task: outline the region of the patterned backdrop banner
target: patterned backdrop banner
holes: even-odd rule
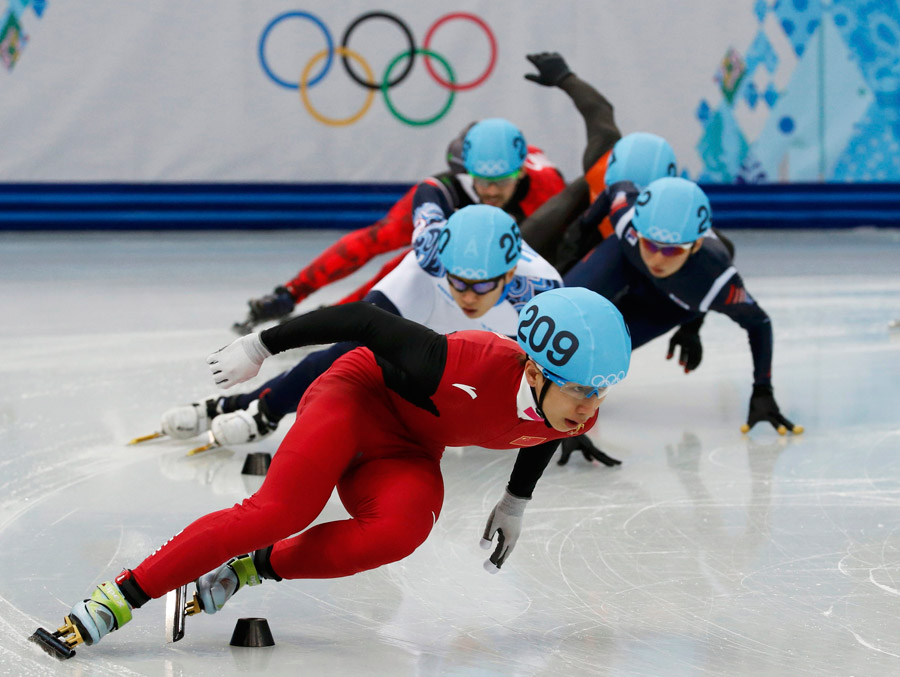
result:
[[[565,93],[526,81],[528,52],[561,51],[574,71],[610,98],[621,132],[650,131],[666,137],[675,149],[683,176],[711,183],[900,181],[900,11],[896,0],[633,0],[562,0],[542,8],[511,0],[440,2],[393,0],[376,7],[363,0],[286,2],[282,0],[159,0],[140,4],[108,0],[0,0],[0,181],[406,182],[441,169],[447,143],[474,119],[507,116],[570,177],[579,174],[585,127]]]

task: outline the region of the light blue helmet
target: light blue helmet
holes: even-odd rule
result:
[[[510,122],[501,118],[489,118],[476,123],[466,134],[463,142],[462,153],[463,163],[467,172],[478,177],[492,179],[508,176],[518,171],[524,163],[527,153],[527,146],[522,132]]]
[[[612,149],[605,176],[605,184],[609,185],[621,181],[630,181],[641,189],[660,177],[676,176],[676,160],[674,152],[669,143],[663,138],[651,133],[640,132],[627,135],[619,140]]]
[[[625,378],[630,364],[631,346],[630,333],[619,310],[606,298],[585,288],[573,287],[546,291],[535,296],[520,312],[517,334],[518,343],[551,380],[560,385],[572,383],[587,387],[584,396],[596,395]]]
[[[705,235],[711,226],[711,209],[709,201],[702,189],[694,182],[682,178],[666,177],[654,181],[647,186],[636,199],[632,224],[640,235],[653,241],[670,244],[686,244],[694,242]]]
[[[452,214],[441,231],[438,240],[438,257],[445,268],[450,274],[469,280],[489,280],[500,276],[516,266],[522,249],[522,243],[519,227],[511,216],[500,208],[479,204],[465,207]]]

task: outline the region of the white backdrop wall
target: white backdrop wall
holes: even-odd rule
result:
[[[554,2],[385,0],[377,6],[357,0],[152,0],[71,0],[67,2],[0,0],[0,118],[0,181],[194,181],[411,182],[442,168],[445,144],[471,120],[499,115],[511,119],[571,177],[579,174],[585,131],[566,94],[525,81],[528,52],[559,50],[575,71],[613,101],[621,131],[653,131],[669,139],[689,177],[714,181],[757,180],[898,180],[900,170],[889,152],[900,136],[897,96],[897,44],[887,39],[900,23],[895,0],[833,0],[832,4],[739,0],[558,0]],[[378,91],[365,115],[351,125],[335,126],[316,121],[295,90],[280,85],[264,71],[258,52],[265,27],[284,12],[306,12],[322,20],[337,45],[355,17],[376,9],[394,13],[409,26],[420,48],[431,25],[449,12],[470,12],[483,20],[497,41],[497,61],[482,85],[456,93],[447,115],[429,125],[412,126],[397,120]],[[293,84],[325,44],[323,31],[310,19],[291,17],[273,25],[262,52],[274,75]],[[472,81],[487,69],[491,52],[485,30],[469,20],[453,19],[436,27],[430,47],[449,61],[460,82]],[[451,93],[429,75],[420,55],[407,79],[389,92],[392,103],[407,117],[428,118],[439,112]],[[352,81],[337,57],[327,75],[307,92],[314,109],[331,118],[345,118],[361,108],[369,91]],[[384,19],[360,23],[348,43],[381,79],[388,63],[408,47],[401,30]],[[878,133],[888,145],[883,161],[853,169],[859,146]],[[324,60],[310,66],[309,80],[318,72]]]

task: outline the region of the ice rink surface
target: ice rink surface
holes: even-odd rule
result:
[[[403,562],[345,579],[266,583],[238,593],[222,613],[189,618],[184,641],[164,644],[164,603],[157,599],[137,611],[130,625],[59,663],[25,640],[38,625],[54,630],[73,603],[89,595],[93,586],[136,564],[195,517],[240,501],[254,486],[240,471],[247,451],[275,451],[289,419],[272,440],[186,457],[193,442],[157,441],[126,447],[126,440],[155,430],[164,409],[214,393],[204,357],[234,338],[227,327],[244,315],[247,300],[284,282],[339,234],[331,232],[128,234],[0,234],[0,674],[17,675],[484,675],[900,675],[900,331],[887,328],[900,317],[900,231],[857,230],[850,232],[733,232],[738,266],[751,292],[772,317],[775,335],[773,385],[784,414],[807,429],[798,438],[783,438],[761,425],[741,436],[751,385],[751,362],[745,333],[724,316],[710,316],[703,327],[704,359],[698,371],[687,376],[665,358],[667,339],[659,339],[635,352],[630,376],[609,395],[591,438],[624,464],[614,470],[575,458],[566,466],[550,465],[525,515],[525,531],[501,575],[485,574],[479,540],[489,511],[500,497],[516,453],[449,449],[443,461],[446,495],[443,513],[428,541]],[[231,648],[228,643],[237,618],[267,617],[277,645],[266,649]],[[335,300],[378,269],[376,263],[304,303],[302,311]],[[261,377],[273,376],[298,356],[286,354],[267,361]],[[322,518],[339,520],[346,515],[333,497]]]

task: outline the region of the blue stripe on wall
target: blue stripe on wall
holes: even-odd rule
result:
[[[0,184],[0,230],[127,230],[357,228],[374,223],[408,190],[408,184],[27,184]],[[815,184],[704,185],[712,205],[714,224],[719,228],[845,228],[863,226],[900,227],[900,184]]]

